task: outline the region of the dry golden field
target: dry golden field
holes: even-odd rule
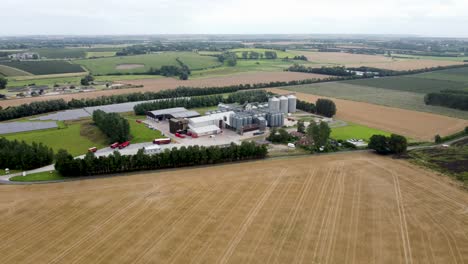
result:
[[[41,97],[34,97],[21,99],[1,100],[0,102],[0,106],[4,108],[32,102],[56,99],[63,99],[67,101],[74,99],[91,98],[95,98],[101,96],[119,94],[124,94],[138,92],[148,92],[146,91],[156,92],[167,89],[174,89],[181,86],[190,87],[216,87],[240,84],[245,84],[266,83],[278,81],[286,81],[301,80],[317,78],[317,79],[330,77],[326,75],[291,72],[257,72],[255,73],[242,73],[233,75],[195,79],[183,81],[173,78],[150,79],[138,80],[121,81],[121,83],[126,83],[136,85],[144,85],[144,88],[133,88],[123,89],[105,90],[92,92],[69,94],[45,96]]]
[[[448,179],[402,161],[366,153],[353,153],[278,160],[271,160],[192,169],[187,169],[66,183],[16,186],[0,186],[0,263],[265,263],[460,263],[468,263],[468,194],[454,186]]]
[[[421,140],[432,141],[435,135],[447,136],[463,130],[468,124],[468,120],[455,118],[429,113],[408,110],[378,105],[362,102],[330,98],[334,101],[338,109],[335,118],[379,129],[386,131],[403,135],[414,139]],[[301,100],[315,103],[318,98],[325,98],[327,97],[295,92],[296,96]],[[279,94],[287,94],[292,92],[285,90],[272,88],[266,90]]]

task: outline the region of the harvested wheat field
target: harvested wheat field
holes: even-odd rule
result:
[[[74,99],[90,98],[94,98],[105,95],[124,94],[129,93],[150,91],[155,92],[167,89],[174,89],[181,86],[192,87],[216,87],[240,84],[268,83],[278,81],[286,81],[301,80],[317,78],[317,79],[329,77],[328,75],[313,74],[292,72],[259,72],[255,73],[243,73],[225,76],[196,79],[183,81],[173,78],[150,79],[122,81],[119,83],[123,83],[137,85],[144,85],[144,88],[134,88],[107,90],[74,94],[68,94],[18,99],[4,100],[0,101],[0,106],[4,108],[32,102],[56,99],[63,99],[67,101]]]
[[[434,114],[389,107],[367,103],[333,98],[329,98],[334,101],[337,107],[337,113],[336,118],[347,121],[360,124],[390,132],[400,134],[418,140],[433,141],[435,135],[447,136],[463,130],[468,124],[468,120],[455,118]],[[315,103],[318,98],[328,98],[326,97],[302,93],[293,92],[301,100]],[[293,93],[290,91],[272,88],[266,90],[279,94],[286,94]]]
[[[445,178],[401,161],[366,153],[354,153],[257,162],[155,173],[143,173],[137,175],[66,183],[23,186],[0,186],[0,211],[2,218],[0,229],[0,263],[325,263],[468,263],[468,194],[447,182]]]
[[[345,65],[348,67],[359,67],[363,66],[372,67],[391,70],[397,71],[418,70],[416,69],[432,68],[441,66],[460,65],[464,62],[451,61],[433,60],[427,60],[411,59],[409,60],[401,60],[389,62],[379,63],[362,63]]]

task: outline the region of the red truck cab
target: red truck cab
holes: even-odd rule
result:
[[[130,145],[130,141],[125,141],[127,142],[123,142],[123,143],[119,145],[119,149],[122,149]]]
[[[119,142],[116,142],[112,144],[109,146],[113,149],[117,148],[118,146],[119,148]]]

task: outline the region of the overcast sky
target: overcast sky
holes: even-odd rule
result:
[[[67,0],[1,0],[0,25],[0,35],[41,35],[45,34],[68,35],[135,34],[271,34],[279,33],[290,34],[300,33],[351,34],[413,34],[429,36],[468,37],[468,0],[326,0],[322,1],[312,0],[211,0],[81,0],[77,1]]]

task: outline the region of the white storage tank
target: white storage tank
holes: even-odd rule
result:
[[[271,112],[279,112],[280,110],[280,100],[278,98],[274,97],[270,98],[268,104],[270,113]]]
[[[284,113],[288,113],[288,98],[284,96],[282,96],[279,98],[280,102],[280,112]]]
[[[297,98],[297,97],[293,95],[289,95],[288,98],[288,113],[294,113],[296,112]]]

